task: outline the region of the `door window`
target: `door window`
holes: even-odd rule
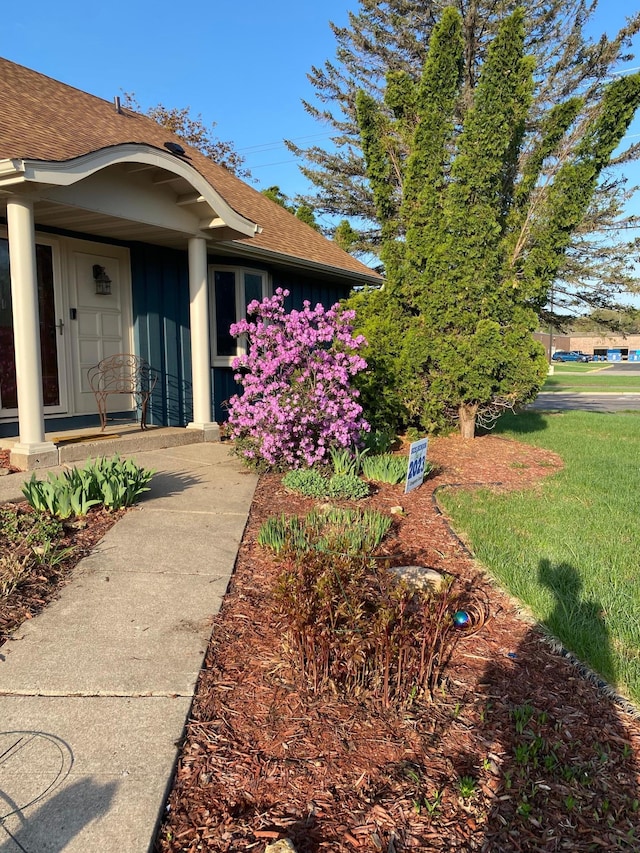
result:
[[[53,260],[52,246],[36,244],[36,259],[42,367],[43,401],[45,406],[60,406],[60,393],[55,315]],[[0,409],[18,409],[17,397],[12,304],[10,279],[9,246],[7,238],[0,238]]]

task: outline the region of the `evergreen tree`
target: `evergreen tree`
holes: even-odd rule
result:
[[[381,252],[388,280],[381,292],[358,298],[364,332],[371,344],[368,356],[376,377],[361,390],[385,401],[385,413],[392,415],[404,408],[405,419],[430,431],[456,419],[464,436],[473,437],[477,420],[487,424],[502,410],[534,398],[547,372],[543,348],[531,338],[537,324],[536,314],[557,274],[574,232],[585,215],[599,179],[640,104],[640,74],[617,79],[603,88],[596,108],[584,115],[582,99],[573,97],[547,111],[539,133],[532,141],[526,133],[536,114],[534,58],[526,53],[525,12],[520,6],[500,23],[495,38],[487,45],[472,89],[468,89],[463,19],[454,8],[445,9],[434,28],[421,78],[416,85],[405,71],[389,73],[383,106],[362,90],[356,95],[356,113],[366,168],[382,236]],[[396,205],[392,178],[397,172],[400,180],[400,205]],[[400,145],[407,153],[398,173]],[[461,92],[467,100],[463,114],[459,110]],[[555,164],[552,178],[545,170],[548,162]],[[383,397],[387,372],[389,387]]]
[[[320,229],[315,219],[314,213],[311,207],[302,200],[298,199],[293,203],[286,194],[282,192],[279,186],[274,185],[262,190],[261,193],[288,211],[315,230],[319,231]]]
[[[356,92],[361,89],[378,104],[385,119],[394,119],[394,103],[385,94],[389,74],[417,83],[426,57],[431,32],[447,4],[441,0],[360,0],[358,11],[350,14],[347,27],[331,26],[337,42],[336,60],[312,68],[309,78],[317,93],[314,102],[303,102],[306,110],[334,132],[329,150],[318,146],[303,150],[288,142],[290,149],[303,159],[302,172],[316,188],[306,201],[318,212],[349,218],[351,232],[343,222],[338,227],[338,238],[343,246],[356,253],[379,252],[382,236],[373,193],[366,173],[356,113]],[[627,54],[632,37],[640,30],[640,13],[634,13],[615,37],[589,41],[583,33],[598,5],[598,0],[525,0],[525,51],[536,58],[533,99],[526,139],[517,168],[521,168],[551,119],[559,122],[553,107],[579,97],[581,122],[588,122],[598,107],[602,87],[618,64],[632,58]],[[615,307],[619,293],[638,288],[634,266],[640,250],[640,239],[632,238],[640,218],[624,213],[624,206],[635,189],[627,185],[620,168],[640,155],[640,145],[633,145],[617,155],[605,173],[563,257],[554,289],[554,306],[566,314],[585,304],[595,307]],[[459,119],[470,105],[487,50],[501,20],[518,6],[517,0],[460,0],[455,4],[461,15],[463,45],[461,76],[456,115]],[[409,155],[406,135],[397,137],[394,166],[389,175],[389,201],[398,209],[402,206],[403,164]],[[551,178],[557,165],[546,159],[542,173],[543,182]],[[555,150],[560,160],[572,153],[571,144]],[[406,125],[417,122],[417,113],[408,111]],[[538,309],[545,316],[544,299]]]

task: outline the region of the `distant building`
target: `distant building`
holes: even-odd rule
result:
[[[558,350],[569,351],[580,351],[590,355],[609,360],[640,360],[640,356],[636,357],[635,353],[640,353],[640,334],[627,335],[569,334],[571,335],[540,333],[535,333],[534,338],[543,344],[549,357],[550,339],[552,344],[552,354]],[[619,358],[612,357],[612,352],[619,352]]]

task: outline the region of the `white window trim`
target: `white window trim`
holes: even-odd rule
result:
[[[210,327],[211,363],[213,367],[231,367],[234,358],[246,353],[246,342],[241,338],[236,338],[236,354],[227,356],[216,356],[217,349],[215,283],[215,272],[233,272],[235,276],[235,296],[236,322],[243,318],[245,302],[244,274],[259,275],[262,279],[262,299],[272,294],[272,282],[270,274],[263,269],[245,266],[210,264],[208,268],[209,296],[209,319]]]

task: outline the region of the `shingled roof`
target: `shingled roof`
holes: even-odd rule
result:
[[[124,144],[139,144],[155,147],[166,153],[165,142],[176,141],[184,147],[189,164],[205,179],[233,210],[257,224],[261,230],[252,237],[233,241],[241,254],[242,244],[276,260],[295,259],[303,264],[333,269],[342,276],[346,274],[375,281],[378,277],[374,272],[281,207],[220,166],[149,118],[127,109],[116,110],[113,104],[0,57],[0,87],[2,94],[2,108],[0,112],[0,159],[34,160],[60,163],[89,153]]]

